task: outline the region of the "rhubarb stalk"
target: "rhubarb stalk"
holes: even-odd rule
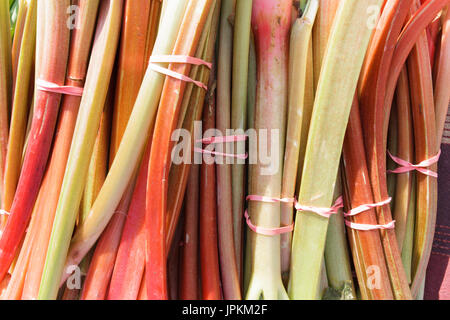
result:
[[[17,188],[11,208],[9,217],[0,241],[0,280],[4,277],[15,255],[27,227],[43,176],[49,153],[58,113],[61,94],[38,90],[36,94],[34,110],[35,109],[28,145]],[[37,75],[38,79],[60,84],[64,84],[68,55],[70,30],[66,26],[66,11],[69,4],[68,0],[52,1],[39,2],[38,6],[47,12],[49,18],[44,21],[42,16],[38,16],[38,25],[46,24],[45,35],[43,41],[44,51]]]
[[[146,255],[146,275],[148,299],[168,299],[166,259],[165,219],[167,206],[168,175],[171,161],[171,135],[176,126],[186,83],[187,82],[168,77],[164,84],[156,120],[149,164],[147,191],[146,218],[146,238],[147,242]],[[172,54],[193,56],[195,52],[210,10],[213,4],[213,0],[196,0],[188,3],[184,19]],[[184,75],[189,74],[190,64],[175,64],[171,63],[168,69]]]
[[[252,13],[252,26],[255,38],[256,51],[258,62],[258,78],[254,127],[261,147],[271,151],[271,159],[264,164],[260,156],[255,165],[251,167],[252,183],[251,190],[254,195],[280,199],[283,168],[282,162],[285,142],[284,138],[285,134],[287,107],[287,98],[289,32],[291,24],[291,16],[292,2],[288,0],[269,1],[265,0],[255,0]],[[260,299],[288,299],[281,277],[280,235],[270,236],[255,233],[252,237],[251,251],[247,255],[252,255],[251,274],[246,298],[251,300]],[[280,228],[280,203],[267,203],[251,201],[249,205],[249,215],[253,224],[265,228]],[[265,140],[263,134],[267,135]]]
[[[219,249],[222,280],[224,298],[228,300],[239,300],[241,297],[237,265],[235,245],[234,228],[235,222],[231,214],[233,205],[232,202],[232,182],[230,158],[216,156],[217,162],[216,168],[217,178],[218,220]],[[231,128],[231,84],[232,50],[233,30],[229,20],[234,8],[234,0],[222,0],[219,40],[217,75],[217,100],[216,123],[217,129],[222,133]],[[223,150],[230,150],[230,144],[223,144]]]
[[[39,196],[36,202],[36,215],[42,217],[37,230],[30,226],[29,233],[37,233],[37,237],[32,243],[33,249],[27,271],[22,299],[36,299],[38,292],[52,226],[69,152],[81,98],[77,96],[64,96],[59,117],[52,154],[39,192]],[[79,16],[75,22],[79,23],[79,29],[74,29],[71,37],[70,54],[66,79],[66,84],[82,88],[84,83],[97,12],[99,1],[84,0],[79,2],[80,7]]]
[[[397,114],[398,140],[398,151],[394,154],[404,160],[413,163],[414,161],[413,130],[411,110],[410,93],[406,68],[401,72],[397,86],[396,101]],[[407,172],[398,175],[396,182],[395,197],[394,195],[393,217],[396,222],[396,226],[395,230],[399,248],[402,251],[406,230],[408,218],[410,199],[412,191],[412,187],[413,173]],[[395,151],[389,151],[392,153]]]
[[[109,300],[130,300],[137,299],[144,274],[145,262],[145,198],[147,183],[148,163],[151,146],[151,142],[149,142],[142,160],[139,171],[138,176],[127,215],[115,262],[113,271],[110,282],[107,298]]]
[[[7,152],[8,137],[10,104],[11,102],[12,75],[11,56],[11,39],[8,31],[9,29],[9,9],[6,1],[2,1],[0,4],[0,187],[0,195],[3,199],[3,178]],[[3,201],[2,202],[2,208],[4,208]]]
[[[56,212],[38,297],[40,299],[55,299],[64,270],[64,263],[74,227],[91,158],[107,93],[115,57],[122,11],[123,0],[108,0],[101,3],[97,25],[96,33],[86,80],[85,88],[90,88],[83,94],[66,169]]]
[[[222,299],[222,294],[220,277],[218,245],[217,224],[217,210],[216,187],[216,172],[214,163],[206,163],[203,161],[200,168],[200,223],[199,227],[200,253],[200,264],[202,300],[218,300]],[[215,96],[214,91],[210,91],[210,94],[205,106],[203,113],[203,127],[204,131],[215,128]],[[216,79],[215,75],[210,78]]]
[[[343,141],[354,94],[364,58],[372,31],[367,24],[367,10],[369,6],[381,5],[381,1],[375,0],[342,1],[337,12],[324,58],[316,95],[308,140],[298,201],[302,205],[328,208],[332,206],[333,196],[339,164]],[[311,212],[302,212],[297,214],[293,243],[292,253],[290,288],[290,297],[294,299],[315,299],[320,281],[320,272],[322,263],[328,223],[328,219]],[[328,103],[333,100],[333,104]]]
[[[348,235],[350,246],[352,251],[354,264],[362,299],[367,300],[386,300],[393,299],[393,295],[391,285],[389,280],[388,271],[381,241],[380,232],[377,230],[365,231],[348,228]],[[358,101],[355,96],[350,115],[343,147],[344,187],[345,202],[347,210],[357,207],[364,204],[369,204],[374,202],[367,165],[363,135]],[[373,225],[378,224],[375,209],[371,209],[348,219],[349,221],[360,224]],[[369,278],[374,271],[379,271],[378,285],[375,287]]]
[[[29,90],[33,69],[36,35],[36,13],[37,1],[33,0],[28,3],[28,8],[24,26],[22,41],[20,48],[14,92],[12,108],[8,146],[4,171],[3,190],[3,195],[2,204],[4,209],[10,211],[16,190],[21,170],[23,150],[24,148],[28,117],[28,112],[30,108]]]
[[[231,117],[231,126],[235,131],[236,134],[243,134],[247,124],[247,88],[250,40],[251,24],[252,0],[236,2],[233,36],[232,78]],[[243,266],[242,268],[243,258],[243,219],[245,200],[245,164],[234,163],[232,166],[232,200],[233,220],[234,242],[238,274],[242,280]],[[245,142],[236,142],[236,154],[245,154]]]
[[[412,112],[414,127],[415,149],[415,160],[418,162],[429,159],[438,153],[436,133],[436,123],[433,92],[432,74],[426,33],[422,32],[407,61],[410,87]],[[411,290],[414,298],[416,297],[424,279],[426,270],[431,252],[431,247],[433,240],[437,206],[437,178],[419,173],[416,178],[417,182],[416,215],[414,240],[412,262],[412,280]],[[437,165],[435,164],[427,169],[437,171]],[[419,8],[417,1],[412,8],[413,12]]]
[[[387,187],[386,162],[387,136],[391,103],[385,105],[385,98],[387,90],[387,82],[390,75],[390,68],[394,55],[395,44],[413,0],[397,1],[387,2],[382,14],[372,41],[371,49],[368,54],[366,66],[368,70],[361,83],[361,112],[368,166],[372,189],[375,202],[385,201],[389,196]],[[392,287],[395,299],[412,299],[402,263],[394,229],[382,231],[382,241]],[[378,224],[385,224],[392,221],[390,206],[385,205],[377,208]]]
[[[295,194],[296,181],[297,175],[295,174],[298,170],[301,140],[306,140],[302,135],[308,135],[308,130],[302,127],[308,124],[307,120],[303,119],[304,116],[308,118],[311,114],[305,105],[305,97],[307,66],[309,49],[312,41],[311,36],[312,28],[319,5],[318,0],[313,0],[308,3],[305,13],[301,18],[296,19],[291,30],[290,46],[289,77],[289,88],[286,145],[284,156],[284,162],[281,198],[293,198]],[[281,235],[281,267],[285,278],[288,278],[291,249],[292,233],[289,233]],[[294,203],[283,203],[281,206],[281,224],[287,226],[293,224],[293,219]]]
[[[436,116],[437,136],[438,140],[437,145],[440,146],[444,130],[445,122],[450,99],[450,61],[449,57],[450,53],[450,6],[447,6],[442,28],[442,33],[439,54],[437,64],[437,68],[434,93],[435,106],[436,110]]]
[[[85,222],[76,229],[66,261],[66,267],[74,264],[78,264],[98,239],[114,213],[142,155],[142,151],[153,123],[165,76],[148,66],[132,112],[120,145],[105,181],[95,201]],[[158,34],[152,54],[157,55],[166,55],[171,53],[186,6],[186,0],[168,0],[167,5],[170,9],[168,14],[162,18],[162,25]],[[160,66],[167,66],[167,64],[158,64]]]

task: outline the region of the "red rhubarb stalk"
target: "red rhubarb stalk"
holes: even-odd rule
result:
[[[438,146],[441,144],[450,97],[450,58],[449,60],[450,52],[450,7],[447,7],[447,12],[445,16],[442,28],[442,34],[437,65],[434,96],[436,111],[436,119]]]
[[[36,200],[50,150],[61,98],[61,94],[37,90],[34,107],[35,111],[27,148],[15,196],[13,201],[8,220],[0,240],[0,280],[4,277],[15,255],[29,221],[35,200]],[[62,85],[65,77],[68,55],[70,31],[67,27],[67,20],[66,11],[70,4],[69,0],[53,1],[39,2],[37,7],[44,6],[47,14],[45,21],[38,15],[38,25],[46,24],[45,35],[43,42],[45,46],[37,78],[43,80]]]
[[[396,0],[386,4],[379,22],[379,27],[374,35],[371,50],[368,54],[368,68],[367,77],[363,79],[361,97],[362,119],[364,131],[369,173],[375,202],[380,202],[385,200],[389,197],[387,188],[386,165],[386,151],[387,129],[384,137],[384,129],[388,127],[385,121],[388,121],[390,105],[388,110],[384,109],[386,82],[390,72],[389,70],[394,52],[395,44],[413,0],[403,1]],[[398,248],[395,230],[383,231],[382,240],[391,283],[395,299],[410,299],[411,297],[407,280],[402,263],[400,252]],[[385,224],[392,221],[390,206],[386,205],[377,208],[378,224]]]
[[[137,298],[143,277],[145,265],[145,231],[144,227],[145,221],[145,197],[147,184],[148,162],[150,153],[151,143],[146,148],[145,154],[143,158],[136,184],[128,211],[127,217],[120,242],[107,296],[108,300],[132,300]]]
[[[200,233],[199,237],[200,245],[200,260],[202,300],[218,300],[222,299],[219,263],[217,225],[216,179],[215,164],[208,164],[203,161],[201,165],[200,182]],[[203,131],[215,128],[215,95],[212,94],[205,107],[203,114]]]
[[[180,299],[185,300],[196,300],[199,298],[198,293],[198,247],[199,243],[198,239],[199,221],[199,170],[200,166],[195,164],[191,166],[186,192],[185,217],[185,224],[183,242],[184,242],[180,267]]]
[[[408,70],[411,95],[411,102],[414,128],[415,150],[415,161],[420,162],[435,156],[438,152],[436,133],[436,123],[433,92],[432,73],[429,56],[427,37],[425,32],[421,32],[421,34],[407,61]],[[411,290],[414,297],[417,297],[424,280],[426,270],[431,252],[436,219],[437,201],[437,178],[419,173],[416,178],[417,184],[415,230],[413,246],[412,265],[412,281]],[[419,7],[418,1],[412,6],[412,12],[415,12]],[[437,163],[427,169],[437,171]]]
[[[167,254],[165,234],[165,218],[167,207],[167,199],[168,175],[171,161],[170,157],[171,135],[177,124],[178,115],[186,84],[187,83],[167,76],[163,89],[155,124],[154,135],[150,157],[147,189],[146,222],[147,235],[146,266],[148,299],[168,299],[167,284],[167,272],[166,262]],[[213,0],[195,0],[189,2],[173,52],[174,55],[194,55],[208,15],[213,3]],[[170,64],[168,69],[181,74],[188,75],[191,67],[189,64]]]
[[[37,230],[30,227],[29,233],[37,233],[37,239],[32,243],[34,247],[30,258],[30,262],[27,272],[22,299],[35,299],[37,296],[52,226],[69,152],[81,98],[76,96],[64,96],[60,113],[51,157],[39,193],[40,195],[36,203],[36,215],[44,217]],[[66,79],[66,84],[83,88],[86,72],[98,5],[98,1],[83,0],[79,2],[80,9],[78,18],[82,22],[79,29],[74,29],[71,36],[70,54]]]
[[[348,235],[361,295],[364,300],[382,300],[393,299],[393,297],[379,232],[378,230],[368,231],[359,231],[348,228]],[[343,161],[345,181],[346,209],[350,209],[355,208],[363,204],[369,204],[374,202],[367,166],[358,102],[357,98],[355,97],[350,115],[343,147]],[[369,224],[374,225],[378,224],[376,216],[375,209],[371,209],[351,218],[350,221],[361,224]],[[372,272],[368,267],[378,266],[379,274],[379,286],[372,286],[368,278]]]

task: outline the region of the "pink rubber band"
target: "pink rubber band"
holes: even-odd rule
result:
[[[392,198],[389,198],[385,200],[374,204],[364,204],[357,207],[353,209],[346,213],[344,213],[344,216],[347,217],[354,216],[371,209],[374,208],[386,205],[392,202]]]
[[[341,195],[336,201],[334,205],[330,208],[322,208],[302,205],[296,201],[295,208],[298,211],[306,211],[315,213],[321,216],[326,218],[330,218],[333,214],[337,214],[339,209],[343,207],[343,199]]]
[[[196,141],[197,143],[201,143],[209,145],[210,144],[216,144],[220,143],[235,142],[244,141],[248,138],[247,137],[246,135],[235,135],[231,136],[225,136],[213,137],[197,140]],[[210,151],[198,148],[194,148],[195,153],[196,152],[209,154],[222,156],[227,157],[232,157],[241,159],[245,159],[244,160],[248,158],[248,154],[247,153],[243,154],[230,154],[212,151]]]
[[[161,67],[150,62],[149,67],[151,68],[155,71],[157,72],[176,79],[183,81],[192,83],[199,87],[204,89],[207,90],[207,86],[201,82],[199,81],[194,80],[191,78],[179,73],[173,71],[166,68]]]
[[[389,170],[388,173],[403,173],[413,171],[415,170],[423,174],[433,177],[437,178],[438,174],[435,172],[426,168],[438,162],[441,154],[441,149],[437,155],[429,159],[423,161],[416,165],[409,163],[409,162],[392,155],[389,151],[387,151],[392,160],[401,166],[394,170]]]
[[[249,228],[256,233],[269,236],[274,236],[292,232],[294,228],[294,224],[293,224],[289,226],[276,228],[267,228],[255,226],[251,221],[247,210],[246,210],[244,214],[245,218],[246,218],[246,222]]]
[[[181,55],[155,55],[150,57],[150,63],[184,63],[196,65],[203,65],[209,68],[210,70],[212,67],[212,63],[207,62],[201,59],[194,57],[187,56]]]
[[[55,93],[69,95],[78,96],[82,96],[83,94],[83,88],[72,86],[61,86],[41,79],[37,79],[36,82],[36,86],[38,90]]]
[[[192,83],[201,88],[207,90],[207,86],[203,83],[169,69],[157,65],[154,63],[186,63],[196,65],[205,65],[211,70],[212,64],[205,61],[201,59],[193,57],[180,55],[155,55],[150,57],[149,67],[155,71],[166,75],[179,80]]]
[[[120,214],[118,215],[128,216],[128,214],[126,212],[118,210],[119,211],[115,211],[114,214]]]
[[[10,214],[10,213],[3,209],[0,209],[0,215],[4,215],[9,216]]]
[[[245,141],[248,137],[247,135],[234,135],[230,136],[223,136],[206,138],[198,140],[196,140],[197,143],[210,144],[224,143],[237,142]]]
[[[275,198],[263,196],[253,195],[248,195],[246,198],[247,201],[255,201],[269,203],[276,203],[280,202],[285,203],[295,203],[295,198]]]
[[[248,154],[247,153],[243,155],[244,154],[230,154],[213,151],[211,151],[199,148],[194,148],[194,152],[206,154],[215,155],[226,157],[231,157],[245,160],[246,159],[248,158]]]
[[[270,236],[274,236],[283,234],[291,232],[294,230],[294,223],[288,226],[275,228],[268,228],[255,226],[251,221],[247,209],[244,214],[248,226],[253,232],[264,235]],[[246,199],[248,201],[255,201],[269,203],[294,203],[296,199],[292,198],[275,198],[263,196],[253,195],[248,195]]]
[[[384,225],[378,225],[360,224],[356,223],[346,220],[345,219],[345,224],[349,227],[355,230],[368,231],[377,230],[381,230],[394,229],[395,225],[395,220],[392,221]]]

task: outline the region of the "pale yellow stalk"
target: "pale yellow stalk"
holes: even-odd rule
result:
[[[330,208],[333,203],[333,196],[347,122],[355,91],[372,30],[367,24],[367,9],[371,6],[381,5],[382,0],[348,0],[340,3],[335,19],[325,55],[319,80],[311,123],[298,201],[302,205],[325,208]],[[320,274],[328,223],[328,219],[311,212],[302,212],[297,214],[292,253],[291,274],[289,290],[291,299],[315,299],[320,282]]]

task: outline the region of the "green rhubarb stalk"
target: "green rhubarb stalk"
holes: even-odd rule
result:
[[[413,126],[412,120],[410,96],[407,71],[405,67],[402,71],[399,78],[396,91],[396,108],[392,111],[396,110],[397,117],[395,126],[398,128],[398,146],[397,150],[390,150],[391,153],[410,163],[414,162]],[[390,193],[393,198],[393,217],[396,222],[395,228],[396,236],[400,252],[403,246],[408,220],[409,208],[412,189],[412,182],[413,172],[408,172],[396,175],[392,174],[387,177],[396,176],[396,186],[395,193]]]
[[[18,0],[18,9],[14,37],[11,50],[12,50],[12,64],[13,80],[13,84],[15,84],[19,57],[20,53],[20,49],[24,32],[25,23],[29,4],[26,0]],[[37,42],[37,47],[39,46],[39,42]]]
[[[342,300],[356,300],[356,293],[353,281],[348,244],[346,236],[344,217],[341,209],[338,213],[330,217],[326,240],[324,256],[329,287],[329,292],[333,292],[337,299]],[[341,174],[338,173],[333,201],[342,195],[342,187]]]
[[[318,290],[316,295],[316,299],[318,300],[327,299],[327,298],[326,294],[330,292],[326,290],[329,286],[329,284],[327,274],[327,269],[325,263],[325,261],[322,265],[321,269],[320,280],[320,285],[318,286]]]
[[[389,122],[389,126],[387,146],[388,150],[394,155],[398,155],[398,119],[397,108],[392,108]],[[389,196],[393,198],[390,204],[391,208],[391,212],[393,210],[395,201],[395,196],[394,198],[396,188],[397,178],[396,174],[391,174],[387,176],[387,188]],[[387,157],[387,170],[394,170],[398,165],[389,157]]]
[[[0,6],[0,197],[3,193],[2,182],[6,159],[8,138],[9,118],[9,106],[11,102],[12,74],[11,57],[11,39],[8,33],[9,27],[9,12],[8,3],[5,1],[1,1]]]
[[[232,210],[232,188],[231,164],[233,159],[229,157],[217,157],[218,162],[216,168],[217,179],[218,219],[218,229],[220,262],[222,273],[222,281],[224,298],[234,300],[241,299],[240,284],[236,258],[236,250],[234,240],[235,236],[233,215],[229,215]],[[229,21],[234,9],[235,1],[231,0],[223,0],[221,9],[217,72],[216,125],[218,130],[224,135],[231,126],[231,74],[233,47],[233,29]],[[223,144],[223,150],[230,150],[231,144]]]
[[[18,12],[19,1],[17,0],[15,1],[10,1],[11,5],[10,6],[10,22],[11,38],[13,38],[16,24]]]
[[[315,96],[315,92],[317,88],[322,62],[328,42],[331,29],[340,0],[321,0],[316,18],[313,27],[312,40],[309,45],[306,72],[305,94],[304,103],[302,131],[301,135],[299,159],[297,175],[296,195],[299,191],[308,137],[308,135]]]
[[[311,0],[308,4],[304,15],[295,21],[291,31],[290,45],[289,78],[288,117],[286,140],[281,197],[284,198],[293,198],[295,194],[296,181],[297,175],[295,174],[298,170],[300,150],[302,138],[306,140],[302,135],[308,135],[305,121],[303,117],[309,118],[310,113],[305,106],[305,96],[308,55],[311,42],[311,37],[312,29],[319,5],[319,1],[315,0]],[[292,233],[281,234],[281,268],[284,278],[288,278],[290,263]],[[293,224],[293,203],[281,203],[281,224],[287,226]]]
[[[409,285],[412,281],[412,256],[413,248],[414,234],[416,199],[416,189],[415,180],[413,177],[412,182],[412,188],[410,197],[406,227],[404,239],[402,246],[402,250],[401,254],[402,260],[406,275]]]
[[[327,208],[332,206],[333,196],[347,122],[359,76],[372,31],[367,24],[367,9],[371,6],[381,5],[382,0],[348,0],[340,3],[329,40],[328,47],[323,60],[322,70],[320,75],[312,117],[299,196],[299,204]],[[328,224],[328,219],[311,212],[302,212],[297,214],[292,251],[291,273],[289,291],[291,299],[314,299],[316,295],[320,281],[320,273]]]
[[[247,128],[254,128],[254,120],[256,100],[257,69],[255,45],[253,33],[251,31],[249,54],[249,62],[247,86]],[[252,245],[253,243],[252,236],[253,238],[253,232],[247,228],[244,257],[244,276],[243,274],[244,281],[243,292],[247,292],[247,291],[251,276],[252,255],[250,253],[253,249]],[[247,168],[247,184],[248,194],[253,194],[252,187],[252,182],[251,171],[252,165],[249,164]]]
[[[320,4],[318,13],[313,29],[313,53],[314,57],[313,61],[314,69],[314,88],[317,89],[317,85],[319,80],[321,69],[322,63],[328,43],[330,31],[332,26],[337,9],[341,0],[320,0]]]
[[[308,54],[306,70],[305,87],[305,93],[303,111],[302,120],[300,145],[298,165],[297,167],[296,192],[295,194],[298,194],[300,187],[302,173],[306,150],[308,138],[310,124],[313,108],[314,107],[315,91],[313,57],[313,46],[311,40],[308,50]]]
[[[232,88],[231,123],[231,127],[235,130],[235,134],[243,134],[247,124],[247,87],[249,64],[250,34],[251,30],[251,24],[252,0],[245,1],[237,1],[235,10],[234,29],[233,52]],[[234,241],[238,273],[242,279],[243,229],[243,218],[245,199],[245,165],[239,162],[232,165],[232,198]],[[237,142],[235,150],[237,154],[245,154],[245,142]]]
[[[109,0],[101,2],[95,39],[93,47],[85,85],[86,90],[82,98],[66,169],[57,208],[39,292],[38,299],[56,299],[61,278],[64,271],[64,264],[78,212],[94,145],[97,135],[101,116],[105,102],[116,53],[123,4],[123,0]]]
[[[71,265],[78,264],[84,256],[95,243],[108,223],[116,208],[132,176],[144,148],[148,134],[154,121],[165,77],[149,67],[146,72],[127,126],[120,145],[105,181],[90,211],[88,218],[83,225],[79,226],[72,241],[66,261],[66,267]],[[159,30],[153,51],[153,55],[166,55],[172,52],[186,7],[187,0],[169,0],[164,2],[167,7],[166,14],[162,19],[162,24]],[[156,64],[165,67],[167,63]]]

